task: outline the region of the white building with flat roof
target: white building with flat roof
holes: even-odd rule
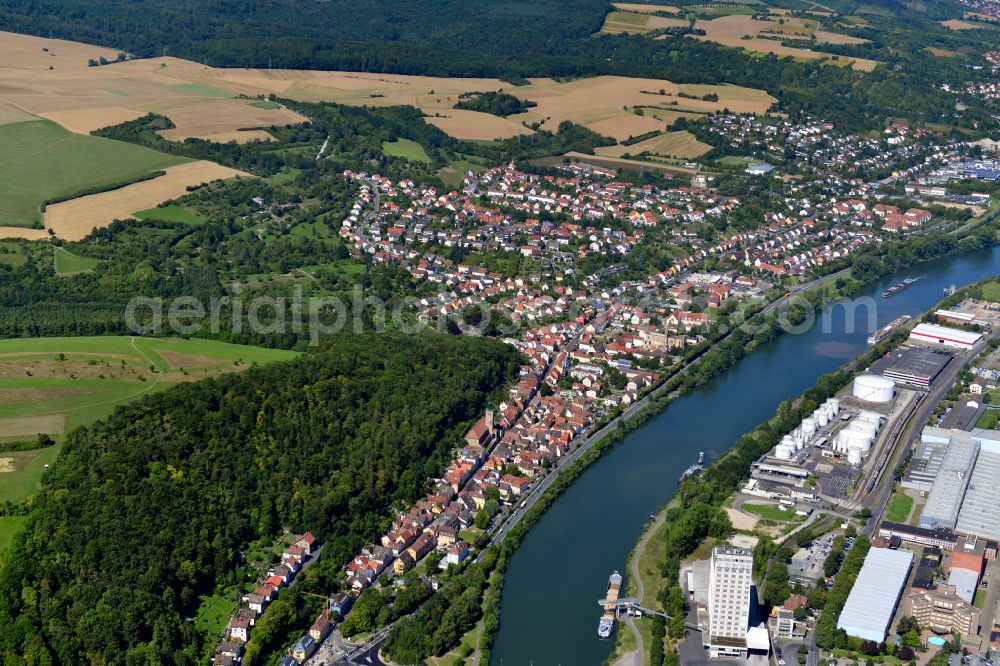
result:
[[[912,564],[913,554],[908,551],[872,547],[868,553],[838,620],[837,628],[844,630],[849,636],[880,642],[884,641],[888,629],[896,610]]]
[[[729,545],[722,545],[713,549],[711,560],[708,607],[709,617],[708,631],[703,633],[703,643],[709,650],[710,658],[745,658],[748,652],[747,637],[749,631],[753,557],[753,550]]]
[[[913,328],[910,335],[910,340],[924,344],[939,345],[963,350],[970,349],[982,339],[982,334],[949,327],[926,323],[921,323]]]

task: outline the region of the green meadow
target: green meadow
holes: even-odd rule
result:
[[[152,172],[189,161],[185,158],[167,155],[142,147],[105,138],[75,134],[48,120],[33,120],[0,125],[0,205],[0,225],[32,226],[41,222],[41,205],[47,200],[74,195],[88,189],[105,187],[130,181]]]

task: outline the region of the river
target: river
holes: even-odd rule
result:
[[[834,307],[825,328],[820,317],[812,328],[801,334],[786,334],[764,346],[729,371],[686,396],[675,400],[666,410],[627,436],[624,441],[592,466],[555,502],[527,536],[509,563],[501,604],[501,622],[490,663],[494,666],[599,666],[612,651],[614,640],[600,640],[596,633],[600,609],[596,602],[605,592],[608,577],[614,569],[625,574],[627,558],[648,520],[673,496],[680,475],[702,450],[712,462],[741,436],[772,415],[780,402],[810,388],[821,374],[833,371],[866,347],[868,316],[861,316],[854,332],[846,330],[844,308]],[[928,263],[886,278],[856,295],[871,297],[877,306],[877,328],[904,314],[916,315],[940,301],[944,287],[954,284],[960,287],[1000,271],[1000,247]],[[880,293],[887,287],[911,275],[922,279],[890,299],[880,299]]]

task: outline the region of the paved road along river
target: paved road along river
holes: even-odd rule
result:
[[[770,417],[780,402],[812,386],[819,375],[832,371],[864,349],[869,332],[867,317],[862,310],[854,331],[846,331],[844,309],[836,306],[829,314],[804,334],[784,335],[760,349],[725,374],[670,405],[663,413],[627,436],[624,442],[592,466],[551,508],[527,536],[509,564],[501,603],[501,625],[492,655],[491,666],[599,666],[610,653],[614,642],[597,638],[598,604],[612,570],[626,572],[626,559],[648,519],[672,497],[679,476],[702,450],[712,461],[758,423]],[[877,329],[902,314],[917,315],[942,298],[943,289],[952,284],[962,286],[1000,272],[1000,247],[928,264],[886,278],[857,295],[870,297],[877,306]],[[882,290],[910,275],[922,279],[890,299],[880,299]]]

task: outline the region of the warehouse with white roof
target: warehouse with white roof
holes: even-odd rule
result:
[[[896,610],[912,564],[913,554],[908,551],[872,547],[868,553],[838,620],[837,627],[844,630],[849,636],[880,642],[884,641],[889,627]]]
[[[921,323],[913,328],[909,340],[925,344],[938,345],[965,350],[970,349],[983,338],[981,333],[967,331],[935,324]]]

